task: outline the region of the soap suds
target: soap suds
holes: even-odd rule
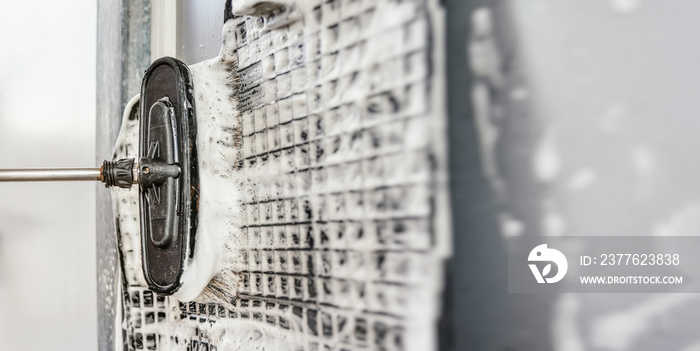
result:
[[[544,236],[563,236],[567,226],[564,218],[556,212],[550,209],[546,209],[544,213],[542,219],[542,227],[544,231]]]
[[[503,213],[499,215],[499,221],[502,233],[504,237],[517,237],[521,235],[525,228],[524,223],[511,215],[507,213]]]
[[[138,192],[138,186],[136,185],[129,189],[115,187],[111,188],[113,210],[116,216],[115,223],[123,273],[130,284],[146,285],[145,279],[143,275],[142,264],[140,230],[140,218]],[[138,158],[139,123],[138,108],[140,96],[136,95],[128,102],[125,108],[120,131],[114,149],[112,160],[117,160],[127,158]]]
[[[199,200],[198,225],[193,258],[189,260],[181,278],[181,287],[173,296],[182,301],[188,301],[196,299],[215,275],[221,274],[220,278],[231,294],[235,298],[239,277],[231,270],[236,268],[236,243],[240,242],[242,217],[240,203],[243,184],[240,180],[242,175],[239,169],[241,160],[240,151],[242,142],[241,119],[234,99],[237,80],[236,74],[237,66],[235,59],[224,54],[212,59],[190,66],[195,95],[195,112],[197,123],[197,145],[199,168]],[[211,296],[203,296],[204,300],[210,300]]]
[[[196,294],[210,278],[241,279],[232,287],[240,297],[227,306],[201,295],[188,302],[165,297],[163,306],[150,307],[155,296],[138,284],[128,286],[126,325],[128,335],[142,335],[145,348],[155,345],[163,349],[210,348],[239,350],[316,349],[355,348],[425,350],[436,348],[444,259],[449,253],[449,210],[447,206],[446,149],[444,142],[444,78],[442,54],[441,7],[433,0],[424,2],[350,2],[347,7],[336,2],[320,3],[323,16],[316,16],[316,9],[304,10],[304,18],[279,29],[246,15],[229,20],[224,29],[222,55],[227,63],[239,62],[237,67],[222,65],[214,59],[191,67],[195,88],[200,164],[200,216],[194,260],[188,263],[179,298],[185,300]],[[228,97],[213,98],[229,70],[238,72],[237,102],[224,105]],[[230,204],[205,203],[208,194],[232,199]],[[356,24],[342,20],[353,13],[358,17]]]
[[[533,173],[537,179],[543,182],[547,182],[553,180],[559,173],[561,166],[561,161],[559,153],[554,141],[554,133],[550,130],[548,130],[539,142],[535,150],[533,161]]]

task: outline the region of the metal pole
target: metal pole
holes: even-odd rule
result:
[[[72,168],[70,169],[10,169],[0,170],[0,182],[20,182],[43,181],[102,181],[101,170],[98,168]]]

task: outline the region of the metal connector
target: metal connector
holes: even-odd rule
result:
[[[180,170],[179,166],[165,164],[161,161],[144,158],[142,163],[149,166],[146,173],[140,175],[139,162],[132,158],[113,161],[105,160],[100,168],[67,168],[45,169],[0,169],[0,182],[29,182],[52,181],[101,181],[107,187],[131,188],[132,184],[138,184],[141,177],[146,181],[145,188],[162,184],[168,178],[178,178]]]
[[[130,158],[131,159],[122,159],[115,161],[104,161],[102,167],[100,168],[101,174],[101,180],[105,185],[107,187],[116,186],[122,188],[131,188],[132,184],[138,183],[138,178],[135,166],[135,160]]]

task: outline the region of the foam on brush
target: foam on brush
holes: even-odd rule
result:
[[[238,284],[242,281],[236,272],[242,258],[234,246],[241,240],[242,235],[240,227],[241,209],[240,202],[243,183],[239,171],[241,161],[242,126],[236,100],[238,88],[236,56],[225,42],[220,55],[212,59],[190,66],[194,89],[200,188],[199,192],[198,224],[193,258],[188,261],[181,280],[182,286],[173,296],[182,301],[214,302],[229,306],[237,298]]]
[[[245,182],[240,171],[242,134],[241,117],[237,109],[238,86],[236,57],[229,43],[224,42],[220,55],[213,59],[189,66],[194,87],[199,179],[198,223],[193,258],[186,261],[181,281],[181,286],[173,296],[181,301],[191,301],[220,303],[229,308],[237,297],[238,287],[241,280],[236,272],[242,270],[245,259],[236,248],[246,247],[245,235],[240,230],[241,216],[240,201]],[[140,248],[138,193],[136,186],[131,189],[112,188],[113,208],[116,215],[116,227],[122,267],[127,285],[146,285],[143,275]],[[114,150],[113,159],[138,158],[139,122],[138,109],[139,97],[135,96],[126,107],[121,130]],[[225,25],[224,32],[233,30],[230,25]],[[234,35],[223,35],[230,38]]]

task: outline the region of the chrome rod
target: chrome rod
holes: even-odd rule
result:
[[[25,182],[48,181],[102,181],[101,169],[97,168],[68,168],[64,169],[0,169],[0,182]]]

